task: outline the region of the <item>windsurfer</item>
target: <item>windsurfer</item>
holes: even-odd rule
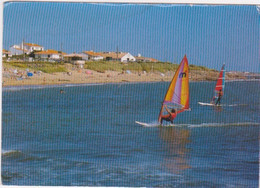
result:
[[[221,98],[223,94],[222,90],[220,89],[218,93],[218,98],[215,104],[216,105],[220,104],[218,105],[220,105]]]
[[[165,104],[163,107],[168,113],[169,114],[163,115],[160,117],[160,123],[161,125],[163,120],[166,121],[171,121],[169,122],[173,123],[173,121],[176,117],[177,115],[177,111],[174,109],[169,110]]]
[[[169,121],[172,123],[178,114],[188,109],[189,109],[189,86],[188,65],[188,61],[186,55],[185,55],[182,61],[174,75],[167,91],[164,98],[159,115],[158,119],[158,123],[162,126],[163,121]]]

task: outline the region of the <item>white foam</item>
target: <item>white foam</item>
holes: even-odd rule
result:
[[[2,155],[6,155],[13,154],[19,153],[18,154],[22,152],[18,150],[2,150]]]
[[[239,122],[221,123],[217,123],[211,122],[211,123],[193,124],[174,124],[158,125],[160,124],[156,121],[154,122],[149,123],[135,122],[145,127],[184,127],[191,128],[208,127],[214,127],[231,126],[243,126],[256,125],[260,126],[260,123],[252,122]]]
[[[17,86],[10,86],[4,87],[3,86],[2,91],[18,91],[22,90],[37,89],[53,88],[66,87],[74,87],[85,86],[89,86],[104,85],[104,83],[85,83],[83,84],[67,84],[51,85],[33,85]]]
[[[207,127],[214,127],[229,126],[241,126],[256,125],[260,125],[260,123],[250,122],[232,122],[230,123],[210,123],[194,124],[188,125],[189,128]]]

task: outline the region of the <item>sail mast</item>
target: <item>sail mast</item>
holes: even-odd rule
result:
[[[186,55],[185,55],[176,72],[173,78],[165,95],[164,99],[160,112],[158,119],[159,120],[163,112],[163,105],[171,105],[178,106],[176,107],[180,110],[188,109],[189,107],[189,84],[188,65],[188,61]]]

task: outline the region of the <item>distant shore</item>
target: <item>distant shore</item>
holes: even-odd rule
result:
[[[45,73],[37,73],[30,77],[26,77],[23,79],[18,79],[15,77],[3,77],[3,87],[9,86],[44,85],[53,85],[76,84],[93,84],[114,83],[120,83],[135,82],[133,83],[142,82],[163,82],[161,81],[170,82],[175,72],[169,72],[164,74],[162,73],[123,73],[112,71],[107,71],[104,73],[100,73],[95,71],[85,70],[79,70],[77,71],[72,71],[68,73],[51,73],[53,74]],[[205,75],[201,76],[205,73],[198,73],[196,74],[190,74],[190,81],[213,81],[217,80],[217,75],[215,75],[210,78]],[[249,80],[242,74],[235,74],[237,75],[227,76],[227,81],[240,80]]]
[[[10,86],[51,85],[78,84],[90,84],[113,83],[140,82],[163,82],[161,81],[170,82],[175,72],[173,71],[169,71],[162,73],[158,71],[152,71],[148,72],[144,71],[115,71],[107,70],[102,72],[88,69],[86,68],[67,68],[66,72],[62,72],[46,73],[41,71],[31,70],[25,70],[24,68],[14,67],[9,67],[4,64],[2,74],[2,86],[5,87]],[[191,70],[189,74],[190,81],[216,81],[218,77],[219,72],[211,70]],[[259,74],[246,73],[238,72],[230,72],[226,74],[226,80],[248,80],[249,76],[259,76]],[[28,76],[28,72],[33,73]]]

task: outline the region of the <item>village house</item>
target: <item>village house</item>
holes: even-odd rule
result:
[[[34,51],[43,51],[44,49],[45,48],[37,44],[27,43],[22,43],[19,45],[12,45],[9,49],[9,50],[11,53],[11,55],[16,55],[29,54]]]
[[[2,52],[2,57],[5,58],[11,57],[12,55],[10,51],[3,49]]]
[[[10,51],[12,56],[17,55],[27,54],[29,52],[26,50],[21,48],[20,45],[13,45],[9,48],[9,52]]]
[[[25,44],[20,44],[23,45],[23,49],[27,50],[30,54],[32,52],[35,51],[43,51],[44,49],[45,48],[37,44],[29,43],[23,43]]]
[[[78,68],[83,68],[84,64],[85,64],[84,55],[80,54],[73,53],[71,54],[64,55],[64,58],[65,62],[71,63],[75,65],[77,65]]]
[[[159,61],[153,58],[150,58],[141,56],[141,54],[138,54],[138,56],[135,56],[137,62],[157,62]]]
[[[104,57],[93,51],[85,51],[81,53],[83,55],[83,59],[85,60],[100,61],[104,59]]]
[[[79,60],[83,60],[83,55],[82,54],[72,53],[73,54],[68,54],[64,55],[64,61],[67,62],[71,62]]]
[[[107,61],[120,61],[125,63],[128,62],[132,62],[136,61],[135,57],[130,54],[131,53],[121,52],[101,52],[97,53],[99,54]]]
[[[51,60],[58,61],[63,59],[63,58],[66,54],[66,53],[50,49],[48,50],[37,52],[34,53],[35,57],[35,59],[44,60]]]

